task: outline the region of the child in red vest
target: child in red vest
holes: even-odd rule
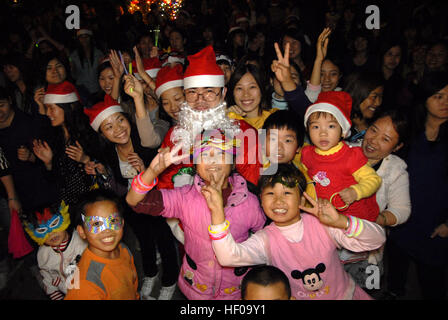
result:
[[[369,166],[361,148],[350,146],[341,140],[349,135],[351,124],[350,116],[352,104],[352,100],[349,93],[333,91],[329,92],[322,92],[315,103],[307,108],[304,120],[312,145],[302,148],[302,163],[306,168],[309,176],[313,179],[318,197],[328,199],[342,214],[354,216],[374,222],[379,214],[379,208],[375,198],[375,194],[381,184],[381,179],[376,173],[374,169]]]

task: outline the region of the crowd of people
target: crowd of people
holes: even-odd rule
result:
[[[171,300],[177,287],[185,299],[202,300],[273,299],[395,299],[405,296],[410,267],[413,262],[422,299],[447,299],[448,245],[448,138],[448,30],[443,13],[447,6],[443,1],[390,1],[379,4],[380,29],[367,29],[366,1],[346,0],[304,2],[291,0],[186,0],[173,21],[156,3],[147,14],[127,12],[127,2],[79,2],[81,28],[72,30],[65,27],[67,1],[24,1],[3,5],[0,42],[0,154],[1,183],[0,206],[1,227],[9,231],[8,248],[0,248],[0,290],[6,285],[11,259],[23,259],[50,300],[115,299]],[[161,283],[160,293],[153,294],[156,281]]]

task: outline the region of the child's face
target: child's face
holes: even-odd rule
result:
[[[279,129],[269,129],[267,133],[266,142],[266,155],[271,163],[279,163],[279,164],[291,162],[299,151],[300,147],[298,144],[296,133],[292,130],[285,128]]]
[[[280,183],[276,183],[274,187],[268,186],[263,189],[261,195],[261,199],[262,207],[266,215],[278,226],[288,226],[300,220],[300,214],[299,205],[301,204],[302,198],[298,188],[299,187],[289,188]]]
[[[265,286],[251,282],[247,284],[246,292],[244,300],[289,300],[289,298],[285,286],[282,282],[278,282],[270,284]]]
[[[114,202],[107,200],[104,201],[98,201],[85,206],[85,219],[92,219],[89,223],[83,223],[83,226],[78,226],[77,231],[83,239],[87,240],[89,249],[95,254],[101,257],[110,258],[115,254],[123,235],[123,227],[124,223],[122,217],[120,221],[116,221],[117,217],[110,220],[110,225],[116,225],[112,228],[109,226],[104,230],[98,232],[94,229],[100,229],[102,223],[97,218],[109,218],[111,215],[118,214],[118,210]],[[93,227],[89,229],[89,224]]]
[[[342,129],[337,121],[331,114],[327,113],[322,113],[319,115],[318,113],[310,114],[308,126],[309,130],[309,135],[312,142],[317,148],[323,151],[327,151],[338,144],[342,136]]]
[[[68,234],[66,230],[58,232],[52,232],[48,237],[44,244],[48,246],[58,247],[63,241],[67,240],[68,236]]]
[[[232,155],[225,152],[219,149],[215,148],[211,148],[210,150],[204,151],[200,154],[200,162],[196,164],[196,170],[198,175],[207,183],[211,182],[211,176],[213,176],[214,180],[218,182],[218,178],[223,175],[227,177],[231,174],[233,159]],[[227,178],[225,184],[223,187],[227,187]]]

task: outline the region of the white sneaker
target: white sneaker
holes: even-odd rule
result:
[[[176,287],[176,283],[171,286],[167,287],[162,286],[160,292],[158,299],[159,300],[171,300],[175,291]]]
[[[154,287],[155,282],[157,278],[158,274],[156,276],[152,277],[144,277],[143,283],[140,291],[140,295],[142,300],[155,300],[155,298],[153,297],[151,297],[151,293]]]

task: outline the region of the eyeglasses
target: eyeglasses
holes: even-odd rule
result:
[[[205,89],[203,92],[199,93],[197,89],[189,89],[185,90],[185,96],[187,101],[194,101],[198,100],[199,96],[202,96],[203,100],[207,102],[211,102],[215,100],[215,98],[219,95],[220,91],[216,92],[212,89],[211,88],[209,89]]]

